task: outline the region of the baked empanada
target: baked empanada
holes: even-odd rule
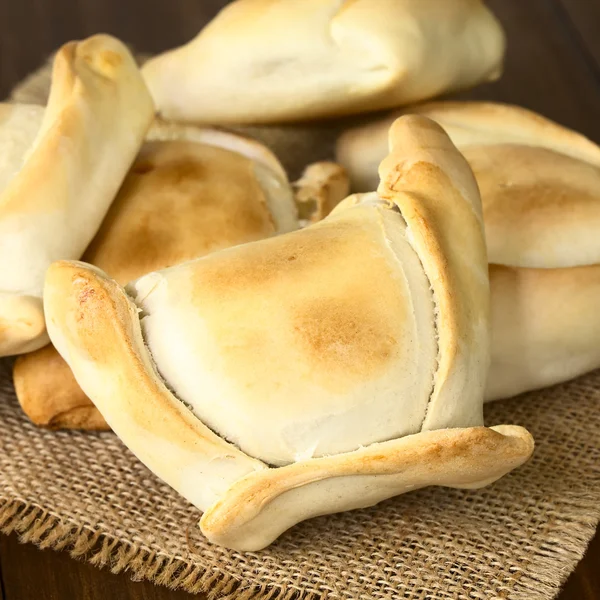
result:
[[[147,139],[123,184],[99,231],[83,256],[84,260],[104,270],[122,284],[151,271],[161,269],[235,245],[298,229],[297,213],[287,177],[276,157],[265,147],[251,139],[220,130],[179,125],[157,121],[148,132]],[[50,344],[34,352],[19,357],[14,366],[14,380],[17,396],[25,412],[36,424],[53,428],[108,429],[107,423],[78,385],[70,369]],[[343,190],[333,189],[313,174],[297,186],[297,193],[304,198],[316,196],[328,205],[339,202]],[[339,167],[316,164],[309,171],[335,173],[347,192],[347,179]]]
[[[461,102],[439,102],[412,107],[405,110],[432,118],[442,125],[473,168],[481,193],[490,267],[492,319],[492,358],[486,393],[486,400],[502,398],[570,379],[600,366],[600,211],[600,148],[585,137],[525,109],[501,104]],[[346,168],[356,190],[374,189],[377,177],[376,164],[385,154],[385,137],[396,115],[350,131],[339,138],[337,158]]]
[[[160,113],[166,117],[178,120],[215,123],[277,123],[353,114],[405,105],[498,77],[501,72],[505,43],[502,27],[481,0],[238,0],[231,3],[188,44],[149,60],[144,66],[143,73]]]
[[[47,273],[45,303],[51,339],[116,433],[148,467],[204,512],[200,525],[209,540],[233,548],[250,551],[264,547],[290,526],[309,517],[371,505],[391,496],[430,484],[472,489],[488,484],[525,461],[534,449],[530,434],[516,426],[483,427],[482,394],[489,363],[489,289],[479,194],[470,169],[439,126],[421,117],[405,117],[391,127],[391,151],[380,167],[381,183],[377,193],[347,198],[327,219],[299,231],[217,252],[198,260],[147,275],[123,288],[96,268],[79,262],[57,261]]]
[[[151,271],[168,267],[228,247],[296,229],[299,223],[290,185],[281,164],[268,149],[251,139],[221,130],[180,125],[157,121],[148,132],[147,140],[126,178],[99,231],[82,259],[101,268],[122,284]],[[18,358],[14,367],[14,382],[17,396],[26,414],[38,425],[55,428],[108,429],[106,421],[78,385],[70,369],[51,344],[50,345]],[[348,180],[342,168],[332,163],[316,163],[308,167],[302,179],[294,184],[296,198],[306,217],[321,218],[322,208],[336,205],[348,192]]]
[[[79,258],[95,234],[139,148],[153,117],[154,106],[134,60],[124,45],[110,36],[98,35],[81,42],[72,42],[59,49],[54,62],[51,93],[46,109],[20,105],[0,105],[0,356],[23,353],[40,347],[48,342],[42,306],[42,289],[46,269],[53,261],[63,258]]]

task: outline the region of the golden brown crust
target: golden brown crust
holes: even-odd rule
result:
[[[505,41],[501,25],[481,0],[350,0],[304,0],[300,5],[284,1],[240,0],[229,4],[188,44],[155,57],[143,66],[144,75],[161,114],[177,121],[245,124],[290,122],[361,113],[404,105],[497,78],[501,72]],[[244,88],[243,97],[236,91]],[[444,57],[438,50],[444,48]]]
[[[254,170],[254,160],[225,147],[243,149],[250,144],[251,156],[258,155],[264,146],[231,133],[165,123],[153,126],[150,137],[157,141],[147,142],[138,156],[94,239],[81,259],[107,271],[117,282],[124,284],[148,272],[169,267],[223,248],[273,235],[276,231],[265,197]],[[38,425],[57,428],[107,429],[108,425],[78,385],[66,364],[50,345],[16,362],[13,376],[18,397],[26,414]],[[265,148],[264,164],[271,164],[270,153]]]
[[[70,368],[51,344],[34,352],[20,356],[15,363],[13,373],[16,395],[25,413],[37,425],[55,429],[66,429],[105,430],[110,429],[104,419],[78,385]]]
[[[308,165],[302,174],[301,178],[292,184],[295,190],[295,200],[299,210],[299,218],[309,223],[314,223],[326,217],[349,193],[349,180],[344,168],[333,162],[322,161]]]
[[[600,264],[586,266],[554,269],[518,268],[490,264],[490,282],[492,294],[492,363],[486,386],[486,401],[504,398],[530,390],[548,386],[573,378],[600,366],[600,281]]]
[[[256,550],[268,545],[292,523],[325,513],[313,498],[325,494],[331,494],[336,511],[370,506],[395,495],[420,488],[434,480],[436,485],[461,488],[475,488],[487,485],[528,460],[534,449],[533,438],[524,428],[512,426],[500,426],[491,428],[480,427],[449,429],[424,432],[371,446],[343,455],[313,459],[278,468],[255,472],[236,482],[219,501],[203,514],[199,525],[208,539],[218,544],[243,550]],[[289,513],[287,522],[275,517],[285,505]],[[327,490],[327,486],[333,482],[333,488]]]
[[[481,192],[489,259],[493,263],[522,267],[558,268],[600,263],[600,168],[591,164],[546,148],[509,144],[465,147],[462,152],[472,168]]]
[[[45,304],[49,331],[53,342],[74,371],[85,392],[92,396],[111,427],[124,442],[133,446],[139,458],[183,495],[202,507],[227,481],[227,474],[238,477],[253,470],[266,467],[259,461],[248,457],[213,433],[170,393],[156,371],[142,337],[137,308],[119,285],[95,268],[79,262],[58,261],[48,269],[45,290]],[[208,489],[195,480],[190,480],[190,474],[207,473],[216,469],[218,479]]]
[[[143,140],[154,113],[154,106],[133,58],[125,46],[111,36],[97,35],[80,42],[70,42],[59,50],[54,61],[50,96],[39,131],[22,166],[0,195],[0,287],[5,295],[11,295],[26,306],[20,308],[4,301],[0,302],[0,311],[10,308],[14,312],[0,312],[3,327],[0,354],[16,354],[37,349],[48,342],[44,328],[28,327],[29,337],[24,336],[23,313],[30,311],[35,298],[40,309],[44,272],[55,258],[79,258],[97,230]],[[14,331],[9,325],[14,315]]]
[[[282,180],[287,181],[287,173],[276,156],[270,149],[251,137],[237,133],[222,127],[202,127],[195,125],[187,125],[182,123],[167,121],[157,117],[147,135],[147,141],[188,141],[200,144],[227,149],[247,157],[266,166],[279,176]]]
[[[87,397],[82,399],[82,405],[71,407],[68,411],[54,415],[48,425],[49,429],[57,430],[62,429],[70,429],[90,431],[106,431],[111,429],[97,409]]]
[[[381,164],[379,171],[381,179],[378,191],[380,197],[397,205],[410,230],[413,243],[431,285],[439,316],[438,325],[439,363],[424,430],[452,426],[452,413],[460,414],[462,424],[475,425],[482,423],[481,397],[489,363],[489,292],[486,251],[482,228],[481,205],[476,183],[466,161],[457,151],[439,125],[424,117],[406,116],[397,120],[390,130],[390,154]]]
[[[0,356],[7,356],[18,352],[26,352],[37,349],[41,345],[48,342],[41,297],[0,293]]]
[[[516,105],[488,102],[456,102],[435,102],[416,105],[403,109],[402,114],[421,114],[438,122],[446,129],[454,143],[460,148],[472,145],[517,144],[525,146],[536,146],[545,148],[600,167],[600,147],[581,134],[565,127],[537,113]]]
[[[258,244],[231,249],[226,257],[215,254],[201,261],[190,263],[182,279],[191,286],[191,301],[202,318],[203,326],[218,350],[224,375],[243,389],[251,380],[253,392],[246,401],[240,399],[239,407],[259,406],[268,411],[268,402],[273,398],[271,372],[285,382],[286,410],[306,412],[316,404],[321,406],[322,396],[306,398],[302,406],[293,402],[308,379],[319,388],[337,394],[350,394],[359,384],[384,376],[405,347],[412,312],[403,303],[405,291],[402,279],[395,277],[397,266],[392,254],[382,249],[385,239],[378,212],[358,207],[355,214],[346,213],[343,219],[323,221],[317,225],[289,235],[276,237]],[[261,311],[242,327],[231,329],[232,319],[242,320],[248,317],[247,306],[261,306]],[[272,337],[270,321],[281,314],[282,330],[279,337]],[[373,302],[372,290],[378,287],[381,281],[390,281],[378,294],[378,302]],[[285,351],[294,348],[294,361]],[[372,260],[373,256],[383,256],[384,260]],[[302,301],[298,301],[300,289]]]
[[[415,114],[431,118],[443,127],[460,151],[472,147],[506,144],[544,148],[600,168],[600,147],[582,135],[526,109],[514,105],[484,102],[449,102],[445,101],[413,105],[364,125],[349,129],[339,137],[336,149],[336,160],[346,168],[354,191],[361,192],[372,191],[377,185],[377,165],[387,153],[387,143],[388,131],[394,121],[402,115]]]
[[[255,175],[253,161],[241,155],[219,148],[186,141],[146,142],[131,170],[98,233],[82,259],[98,266],[123,284],[148,272],[161,269],[234,245],[267,237],[275,233],[275,226],[267,206],[265,195]]]
[[[206,535],[215,542],[241,550],[259,550],[297,521],[311,516],[374,504],[390,496],[433,483],[455,487],[472,488],[487,484],[526,461],[534,448],[531,436],[521,427],[499,426],[491,430],[480,427],[426,432],[370,446],[350,453],[304,461],[283,468],[271,469],[244,455],[206,429],[160,382],[144,346],[135,307],[120,288],[96,270],[80,263],[59,262],[52,266],[47,277],[46,304],[52,338],[88,386],[120,436],[150,468],[198,506],[206,510],[200,525]],[[227,462],[237,465],[227,483],[208,505],[202,492],[207,486],[207,464]],[[224,478],[221,466],[218,471],[220,482]]]
[[[428,116],[441,124],[470,163],[481,191],[492,286],[492,363],[486,391],[487,400],[501,398],[568,379],[600,366],[599,346],[595,340],[599,313],[595,307],[600,297],[595,276],[600,260],[600,147],[582,135],[521,107],[492,103],[466,102],[435,102],[409,107],[404,111]],[[338,141],[337,158],[347,169],[355,185],[369,189],[376,178],[376,164],[387,152],[387,131],[397,114],[347,132]]]
[[[600,167],[600,147],[581,134],[565,127],[530,110],[514,105],[490,102],[443,101],[420,104],[405,108],[397,114],[396,118],[402,114],[419,114],[435,120],[445,129],[459,150],[470,146],[511,144],[546,148],[584,162]]]

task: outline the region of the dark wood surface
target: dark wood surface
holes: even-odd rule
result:
[[[595,141],[600,143],[600,0],[489,0],[490,4],[503,23],[508,33],[509,47],[504,77],[499,82],[482,86],[461,97],[496,100],[521,104],[582,132]],[[218,0],[0,0],[0,98],[5,97],[14,85],[65,41],[82,38],[101,31],[115,34],[142,52],[157,52],[181,43],[192,37],[216,12],[225,2]],[[173,592],[146,582],[131,582],[127,574],[115,575],[69,558],[66,553],[39,550],[32,546],[19,544],[15,536],[0,536],[0,600],[98,600],[113,599],[182,600],[191,596],[181,592]],[[585,558],[569,579],[559,600],[600,600],[600,535],[596,534]]]
[[[566,12],[565,22],[571,27],[574,33],[575,37],[579,38],[578,42],[582,45],[589,54],[588,58],[595,62],[594,68],[596,72],[597,79],[600,79],[600,33],[599,29],[600,17],[600,2],[593,0],[560,0],[562,10]]]

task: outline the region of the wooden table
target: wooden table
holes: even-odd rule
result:
[[[481,87],[463,96],[468,98],[491,99],[521,104],[582,132],[595,141],[600,143],[600,0],[488,0],[491,6],[502,21],[508,33],[509,45],[505,76],[499,82]],[[225,2],[218,0],[0,0],[0,98],[5,97],[13,85],[42,62],[55,49],[69,39],[78,39],[101,31],[114,34],[144,52],[157,52],[189,40]],[[115,575],[72,560],[66,554],[39,550],[32,546],[19,544],[14,536],[0,537],[0,600],[42,600],[115,599],[182,600],[192,596],[179,592],[172,592],[145,582],[131,582],[126,575]],[[597,534],[585,558],[566,584],[560,600],[600,600],[600,534]]]

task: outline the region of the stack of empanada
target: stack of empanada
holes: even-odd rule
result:
[[[112,428],[141,461],[202,511],[201,529],[213,542],[241,550],[261,549],[294,523],[310,517],[365,506],[429,484],[471,489],[491,483],[525,461],[534,449],[531,435],[518,425],[483,426],[483,402],[563,380],[600,365],[600,318],[595,309],[600,293],[600,149],[584,138],[525,110],[490,104],[438,103],[396,109],[500,76],[505,40],[500,25],[481,0],[236,0],[187,45],[150,60],[140,72],[121,43],[105,35],[63,48],[57,57],[49,106],[0,108],[0,239],[5,248],[0,266],[0,349],[4,355],[36,351],[15,362],[15,385],[23,408],[37,424],[52,427]],[[292,186],[278,158],[262,144],[213,126],[286,123],[361,114],[392,107],[397,113],[342,136],[337,155],[358,194],[347,197],[348,181],[343,168],[332,162],[310,165]],[[41,305],[43,276],[45,319],[53,347],[48,345]]]
[[[348,171],[354,188],[361,190],[376,189],[377,164],[386,153],[386,138],[389,127],[400,114],[416,113],[432,118],[442,125],[468,161],[476,177],[481,193],[488,251],[492,314],[492,360],[486,391],[486,400],[503,398],[570,379],[600,366],[600,213],[600,148],[584,137],[523,108],[493,103],[442,102],[413,106],[397,114],[349,131],[339,139],[337,158]]]
[[[102,268],[124,283],[153,270],[167,267],[227,247],[296,229],[298,224],[291,188],[277,159],[265,148],[254,142],[226,132],[158,122],[152,127],[142,148],[96,236],[82,259]],[[17,395],[25,411],[36,424],[53,427],[107,428],[105,421],[76,383],[69,368],[51,345],[17,359],[14,378]]]
[[[254,141],[225,131],[157,121],[151,127],[137,157],[96,236],[83,256],[83,260],[104,269],[123,284],[150,271],[171,266],[227,247],[298,229],[299,222],[292,189],[278,160],[268,149]],[[52,344],[17,359],[14,370],[14,380],[17,396],[25,412],[36,424],[56,428],[107,429],[106,421],[77,384],[70,369],[52,346]],[[316,219],[328,207],[336,205],[347,193],[347,179],[343,171],[334,163],[316,163],[309,166],[303,178],[294,184],[300,207],[307,218]],[[42,113],[35,107],[18,107],[19,112]]]

